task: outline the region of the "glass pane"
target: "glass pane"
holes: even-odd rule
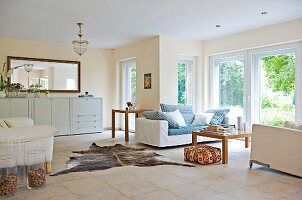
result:
[[[187,59],[178,61],[178,104],[188,105],[192,105],[193,101],[193,77],[193,73],[192,75],[193,68],[194,58],[189,58]]]
[[[131,68],[130,73],[130,87],[131,93],[130,91],[131,97],[131,102],[136,102],[136,67],[134,64]]]
[[[182,63],[178,63],[178,103],[181,104],[186,104],[187,100],[186,87],[187,86],[186,81],[186,69],[185,64]]]
[[[240,58],[229,59],[224,61],[223,60],[219,62],[219,90],[220,100],[219,104],[221,108],[228,108],[232,111],[230,111],[230,115],[237,116],[243,116],[243,111],[244,105],[243,101],[244,97],[244,60],[241,56]]]
[[[296,74],[295,76],[296,63],[295,52],[281,54],[265,56],[259,58],[260,70],[260,112],[260,123],[262,124],[276,126],[283,126],[285,121],[295,121],[295,104],[294,100],[295,96],[295,84]]]

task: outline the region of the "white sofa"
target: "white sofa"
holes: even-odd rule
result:
[[[34,126],[33,120],[29,118],[5,118],[0,120],[0,154],[15,154],[17,157],[17,165],[19,166],[26,165],[26,152],[34,150],[44,150],[46,153],[46,169],[49,174],[51,171],[51,164],[53,153],[53,148],[54,136],[57,131],[54,127],[45,125]]]
[[[135,136],[136,142],[158,147],[165,147],[181,145],[190,144],[192,143],[192,134],[173,135],[169,136],[168,133],[168,122],[165,120],[152,120],[144,118],[138,118],[136,119],[135,128]],[[199,137],[197,138],[198,142],[205,141],[213,141],[214,139],[203,137]]]
[[[281,127],[274,127],[254,124],[252,128],[252,140],[251,144],[250,167],[252,168],[253,163],[259,164],[285,172],[291,174],[302,177],[302,155],[301,151],[302,143],[302,126],[290,126],[296,129]]]

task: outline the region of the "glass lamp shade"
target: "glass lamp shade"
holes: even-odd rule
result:
[[[24,64],[23,67],[24,65],[24,70],[29,73],[30,72],[33,70],[33,64]]]
[[[73,40],[72,45],[73,43],[73,47],[76,53],[80,55],[80,56],[86,52],[88,45],[89,42],[86,40]]]

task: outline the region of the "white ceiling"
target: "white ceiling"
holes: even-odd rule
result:
[[[0,36],[24,39],[70,44],[73,39],[76,39],[78,28],[75,22],[84,22],[83,30],[84,36],[90,43],[90,46],[102,48],[114,48],[128,44],[155,35],[169,35],[184,38],[202,40],[213,38],[266,26],[299,18],[302,18],[302,0],[21,0],[0,0]],[[268,15],[261,15],[261,11],[267,11]],[[215,24],[221,24],[221,28],[216,28]]]

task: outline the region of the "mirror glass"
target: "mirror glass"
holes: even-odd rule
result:
[[[8,65],[11,83],[21,83],[24,87],[26,89],[30,88],[31,85],[39,84],[42,90],[48,90],[51,92],[80,92],[80,62],[76,61],[54,60],[46,59],[30,58],[12,57],[8,57]]]

